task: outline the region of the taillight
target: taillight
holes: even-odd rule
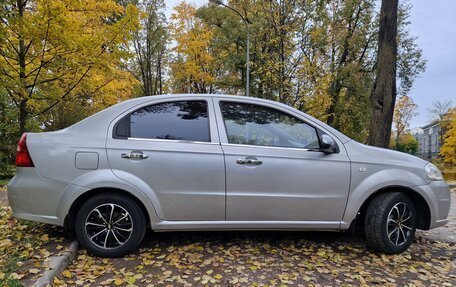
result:
[[[26,133],[24,133],[21,138],[18,144],[17,148],[16,159],[16,163],[15,163],[17,167],[34,167],[34,164],[31,157],[30,156],[26,143],[26,137],[27,137]]]

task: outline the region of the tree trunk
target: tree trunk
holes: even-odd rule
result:
[[[161,96],[163,93],[162,73],[162,60],[163,54],[161,51],[159,54],[157,70],[158,82],[159,87],[159,91],[158,91]]]
[[[27,102],[25,101],[21,101],[19,105],[19,138],[25,131],[26,133],[27,119],[28,119]]]
[[[388,147],[391,134],[391,129],[396,97],[396,68],[397,46],[397,22],[398,0],[382,0],[380,15],[379,44],[377,59],[377,74],[371,96],[372,111],[369,132],[369,137],[368,144],[381,147]]]
[[[328,110],[328,113],[327,124],[333,127],[334,128],[338,129],[338,124],[336,124],[336,115],[335,117],[336,111],[336,107],[339,101],[339,97],[342,87],[339,81],[339,80],[336,79],[331,85],[330,91],[329,93],[332,99],[331,104]]]
[[[22,86],[19,91],[21,100],[19,104],[19,137],[26,131],[27,120],[28,116],[27,105],[27,92],[25,86],[27,85],[26,80],[26,50],[25,43],[22,26],[20,27],[19,34],[19,49],[18,53],[19,63],[19,76]],[[17,3],[19,14],[19,18],[23,21],[23,14],[25,9],[25,5],[24,0],[18,0]]]
[[[399,144],[400,136],[399,131],[397,131],[396,139],[396,143],[395,144],[396,150],[399,150],[400,142]]]

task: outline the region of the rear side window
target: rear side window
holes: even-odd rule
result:
[[[180,140],[210,142],[208,113],[206,101],[175,101],[147,106],[132,113],[121,120],[116,126],[116,138],[134,138],[157,139]]]

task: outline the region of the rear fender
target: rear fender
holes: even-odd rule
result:
[[[82,195],[87,192],[94,189],[109,188],[122,190],[137,198],[145,207],[148,213],[152,226],[161,220],[156,213],[162,211],[156,209],[158,207],[158,200],[154,192],[151,190],[144,189],[145,183],[141,184],[140,179],[136,178],[133,182],[135,182],[135,186],[129,183],[120,179],[113,174],[111,170],[93,170],[95,171],[88,172],[74,180],[67,188],[61,197],[59,203],[57,213],[58,218],[62,221],[62,226],[65,217],[67,216],[73,203]],[[154,203],[157,203],[156,207]]]

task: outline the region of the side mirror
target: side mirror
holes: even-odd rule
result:
[[[330,153],[335,153],[339,152],[339,149],[336,143],[333,138],[326,134],[321,134],[320,137],[320,141],[321,151],[322,151],[329,154]]]

